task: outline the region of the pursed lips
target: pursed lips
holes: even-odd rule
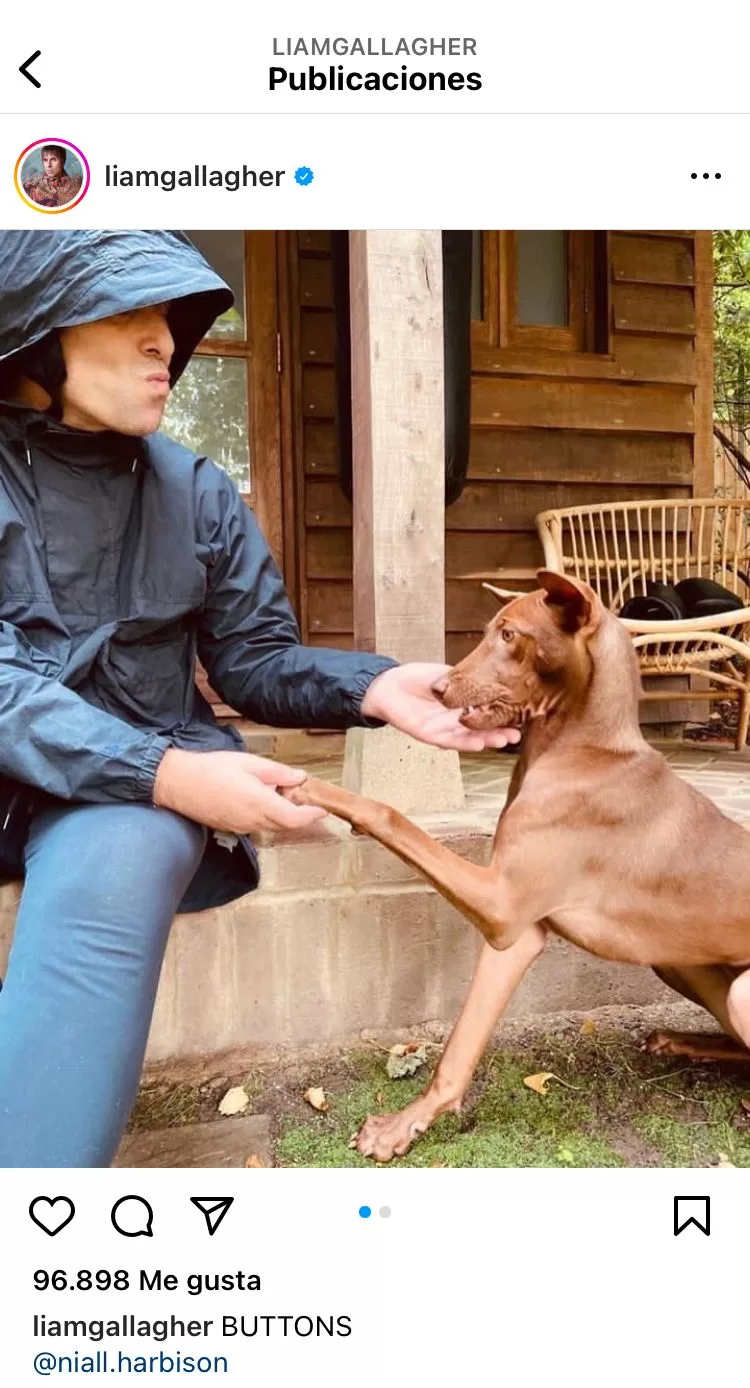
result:
[[[150,373],[146,378],[146,382],[156,389],[161,393],[168,394],[170,387],[170,378],[168,372]]]

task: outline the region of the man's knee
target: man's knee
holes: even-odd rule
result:
[[[191,877],[200,862],[207,835],[205,828],[171,811],[142,804],[70,806],[43,816],[36,830],[32,853],[27,865],[27,875],[34,881],[45,881],[45,891],[53,890],[59,902],[68,888],[76,894],[83,890],[94,900],[103,898],[110,902],[120,897],[132,904],[140,898],[181,890],[183,882]]]
[[[728,1009],[730,1022],[735,1032],[746,1046],[750,1047],[750,969],[738,976],[730,987],[728,995]]]

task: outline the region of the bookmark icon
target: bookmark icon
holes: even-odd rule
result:
[[[679,1235],[692,1224],[706,1236],[710,1236],[711,1223],[710,1218],[710,1197],[676,1197],[674,1199],[674,1236]]]

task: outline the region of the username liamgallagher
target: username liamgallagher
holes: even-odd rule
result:
[[[425,70],[402,62],[399,69],[362,71],[360,67],[348,69],[340,61],[323,68],[311,64],[305,69],[293,69],[276,64],[269,67],[269,90],[304,92],[339,91],[353,92],[362,91],[403,92],[481,90],[483,77],[476,71]],[[472,59],[476,57],[477,40],[465,37],[400,37],[395,39],[364,37],[274,37],[272,45],[273,58],[418,58],[442,59],[449,58]]]
[[[122,168],[116,164],[105,164],[105,186],[112,188],[152,188],[172,193],[176,188],[217,187],[233,192],[249,188],[278,188],[287,175],[285,170],[252,169],[245,165],[240,169],[215,169],[205,164],[195,164],[192,168],[176,169],[138,169]]]

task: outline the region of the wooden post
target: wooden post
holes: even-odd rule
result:
[[[354,511],[354,637],[356,648],[391,655],[400,661],[442,662],[445,656],[444,543],[444,433],[442,252],[440,231],[357,231],[350,234],[350,284],[352,343],[353,471]],[[463,793],[458,754],[418,743],[390,727],[375,731],[352,729],[347,734],[343,785],[409,813],[445,812],[463,807]]]
[[[694,245],[695,275],[695,341],[696,383],[694,399],[695,422],[694,447],[693,495],[699,497],[713,496],[714,472],[713,400],[713,340],[714,324],[713,285],[713,233],[709,231],[696,231]]]

